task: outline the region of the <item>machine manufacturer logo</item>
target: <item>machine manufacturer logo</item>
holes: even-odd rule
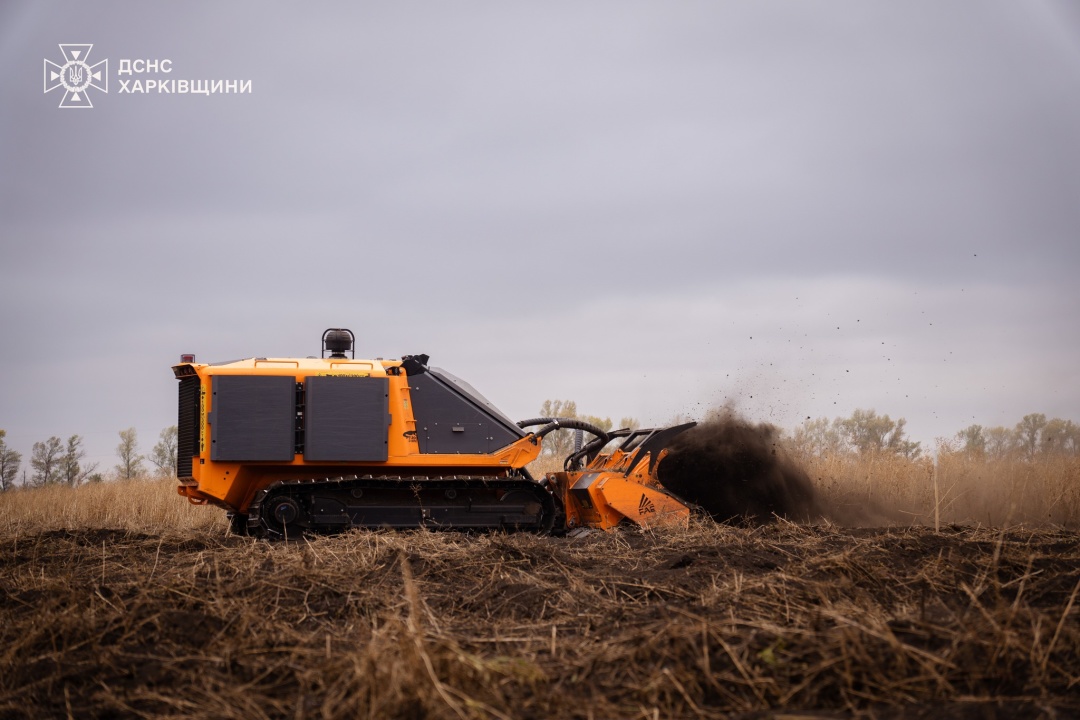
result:
[[[59,44],[64,61],[63,65],[44,59],[44,92],[48,93],[59,88],[63,88],[64,93],[59,105],[62,109],[93,107],[90,97],[90,90],[95,89],[107,94],[108,90],[108,60],[104,59],[92,65],[88,63],[93,44]]]
[[[638,511],[640,515],[655,513],[656,509],[654,503],[643,493],[638,506]]]

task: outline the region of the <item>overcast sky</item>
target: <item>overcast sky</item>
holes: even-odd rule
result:
[[[51,436],[84,435],[91,460],[112,469],[118,430],[136,426],[144,453],[177,417],[172,364],[186,351],[203,360],[318,354],[322,330],[343,325],[358,334],[357,356],[390,357],[419,353],[470,382],[513,417],[532,417],[546,398],[573,398],[584,413],[660,424],[732,401],[749,417],[791,428],[807,417],[837,417],[865,407],[907,419],[910,436],[928,445],[973,423],[1011,426],[1031,411],[1080,421],[1080,7],[1072,0],[678,2],[440,3],[58,2],[3,0],[0,13],[0,424],[27,467],[32,444]],[[64,64],[58,43],[94,43],[88,62],[109,59],[108,92],[88,91],[94,109],[60,109],[63,89],[43,93],[43,60]],[[250,95],[123,94],[119,80],[251,80]],[[120,59],[171,59],[171,73],[120,77]]]

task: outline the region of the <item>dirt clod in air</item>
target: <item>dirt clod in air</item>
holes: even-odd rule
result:
[[[746,518],[756,522],[767,522],[778,516],[797,521],[811,520],[821,514],[813,486],[807,474],[787,456],[780,444],[778,429],[768,424],[754,424],[729,411],[691,429],[676,438],[669,447],[669,452],[657,468],[658,479],[665,488],[683,500],[698,505],[718,522]]]

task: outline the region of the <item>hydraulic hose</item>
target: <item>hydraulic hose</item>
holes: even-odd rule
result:
[[[520,421],[516,425],[520,428],[524,428],[539,425],[543,425],[552,422],[555,418],[547,417],[539,417]]]
[[[595,425],[584,421],[571,418],[548,418],[548,423],[535,432],[536,437],[541,438],[554,431],[560,429],[579,429],[590,433],[598,438],[602,438],[605,443],[610,439],[606,431]],[[531,424],[537,424],[530,421],[525,421]]]

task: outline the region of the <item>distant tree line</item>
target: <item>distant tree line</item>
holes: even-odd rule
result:
[[[105,479],[104,474],[97,471],[99,463],[85,463],[84,439],[78,435],[72,435],[65,442],[57,435],[33,444],[30,460],[30,477],[23,471],[23,485],[34,487],[62,484],[75,487],[85,482],[100,482]],[[148,460],[156,469],[156,474],[165,477],[176,476],[177,426],[171,426],[160,431],[159,438],[148,457],[139,453],[137,433],[133,427],[119,432],[120,442],[116,449],[119,462],[114,468],[113,475],[118,478],[127,479],[143,476],[146,472],[144,461]],[[23,456],[6,445],[6,431],[0,428],[0,492],[15,487]]]
[[[859,409],[847,418],[808,418],[790,435],[790,443],[796,451],[819,456],[857,454],[862,456],[890,454],[916,459],[923,453],[920,443],[911,441],[906,436],[904,418],[893,420],[887,415],[879,415],[873,410]],[[1055,418],[1049,419],[1043,414],[1028,414],[1012,428],[1000,426],[987,428],[976,424],[959,431],[954,437],[938,441],[948,449],[991,460],[1022,458],[1029,460],[1049,456],[1080,456],[1080,426],[1070,420]]]
[[[863,456],[889,454],[915,459],[921,455],[922,449],[919,442],[909,440],[906,436],[906,421],[903,417],[893,421],[889,415],[878,415],[875,410],[856,409],[849,418],[838,417],[831,420],[823,417],[815,419],[808,418],[790,435],[790,443],[797,452],[825,457],[846,454],[856,454]]]
[[[987,428],[974,424],[959,432],[955,438],[959,450],[968,454],[997,460],[1015,457],[1033,460],[1041,456],[1080,456],[1080,426],[1072,421],[1058,418],[1047,418],[1043,413],[1028,414],[1012,428],[999,426]]]

